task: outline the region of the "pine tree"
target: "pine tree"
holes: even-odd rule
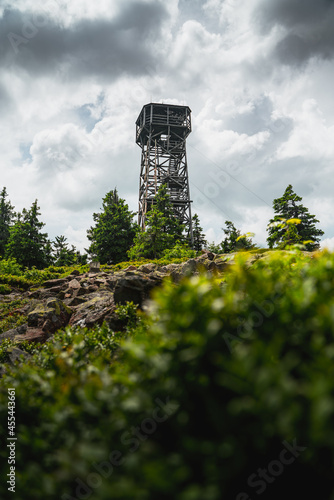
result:
[[[228,253],[243,249],[250,249],[254,246],[251,239],[246,237],[248,235],[241,235],[241,232],[235,228],[234,224],[230,221],[226,220],[225,223],[227,227],[222,229],[227,237],[221,242],[221,246],[223,253]]]
[[[317,249],[320,245],[320,237],[325,233],[321,230],[316,228],[315,224],[319,222],[314,215],[309,214],[308,209],[301,204],[302,197],[298,196],[293,190],[292,185],[289,185],[281,198],[274,199],[273,204],[273,208],[276,215],[269,222],[267,230],[269,234],[267,241],[270,248],[276,247],[283,248],[291,244],[301,243],[305,245],[306,249],[310,251]]]
[[[34,266],[40,269],[49,265],[52,261],[51,252],[51,244],[46,233],[42,233],[41,231],[45,224],[39,221],[40,208],[36,199],[29,210],[23,209],[21,213],[17,214],[17,219],[15,223],[10,229],[10,234],[8,242],[6,246],[5,253],[5,257],[14,257],[20,265],[30,268]]]
[[[127,260],[127,252],[133,243],[134,238],[137,231],[137,226],[133,221],[134,213],[130,211],[124,199],[119,198],[116,187],[114,190],[107,193],[103,200],[102,213],[93,213],[93,218],[96,224],[87,231],[87,236],[91,243],[88,252],[92,257],[97,259],[102,264],[113,264]]]
[[[193,246],[194,250],[198,251],[202,250],[203,246],[206,246],[207,244],[203,230],[200,224],[199,218],[197,214],[195,214],[192,218],[193,240]]]
[[[6,186],[4,187],[0,194],[0,257],[4,258],[5,252],[5,248],[7,244],[9,237],[10,232],[10,228],[14,219],[15,214],[14,212],[14,208],[9,201],[6,200],[7,196]]]

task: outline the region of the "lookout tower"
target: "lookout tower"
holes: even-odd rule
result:
[[[192,233],[191,202],[190,197],[186,151],[186,139],[191,131],[191,111],[189,107],[169,104],[152,103],[144,105],[136,122],[136,142],[141,148],[141,158],[139,200],[139,210],[138,223],[141,228],[145,230],[145,222],[147,213],[154,203],[154,199],[161,185],[166,184],[175,215],[185,227],[188,238],[192,242],[193,238]]]

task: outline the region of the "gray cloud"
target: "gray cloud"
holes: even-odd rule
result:
[[[310,58],[315,57],[326,59],[332,59],[334,55],[334,33],[333,29],[334,17],[334,0],[277,0],[274,2],[269,2],[265,0],[260,5],[255,14],[259,29],[264,34],[268,34],[274,26],[279,25],[286,28],[285,36],[279,41],[274,50],[273,57],[283,64],[300,66],[306,63]]]
[[[13,103],[7,91],[3,85],[1,83],[0,85],[0,109],[2,113],[11,109]]]
[[[21,68],[33,75],[43,74],[53,72],[58,69],[65,70],[67,78],[75,78],[83,76],[97,76],[113,80],[124,73],[135,76],[145,73],[145,66],[153,66],[157,59],[156,43],[163,23],[168,15],[161,3],[145,3],[133,1],[125,6],[120,14],[114,20],[81,20],[69,27],[60,26],[52,20],[16,10],[5,10],[0,21],[0,65],[4,68]]]

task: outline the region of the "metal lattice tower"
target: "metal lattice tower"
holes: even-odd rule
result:
[[[193,243],[191,209],[186,150],[186,139],[191,131],[191,111],[189,107],[169,104],[152,103],[144,105],[136,122],[136,142],[141,148],[141,162],[139,196],[139,208],[138,223],[141,228],[145,230],[145,221],[147,213],[154,203],[154,199],[161,185],[166,184],[175,215],[185,227],[186,234],[192,244]]]

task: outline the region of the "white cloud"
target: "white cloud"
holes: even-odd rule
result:
[[[330,239],[334,233],[332,188],[334,143],[334,108],[331,83],[334,71],[331,61],[313,57],[302,67],[281,61],[277,54],[277,45],[290,31],[289,25],[272,21],[273,5],[266,13],[268,25],[264,30],[264,0],[211,0],[193,3],[174,0],[170,2],[103,0],[95,3],[87,0],[51,0],[42,5],[49,10],[48,23],[15,54],[6,37],[6,29],[22,30],[22,23],[41,10],[39,4],[30,0],[17,0],[2,34],[4,52],[0,54],[1,162],[2,184],[6,186],[12,202],[19,211],[38,198],[49,235],[64,234],[85,246],[85,232],[92,223],[92,213],[99,210],[102,197],[116,186],[133,210],[137,210],[140,150],[135,144],[135,121],[143,105],[151,101],[187,104],[192,110],[193,131],[187,140],[188,161],[193,211],[198,212],[204,231],[216,241],[222,239],[224,220],[232,220],[239,229],[256,233],[254,240],[265,244],[267,223],[273,199],[281,195],[290,183],[320,221],[319,227],[326,231],[325,238]]]
[[[333,158],[334,152],[334,125],[328,126],[326,120],[324,113],[319,109],[318,104],[315,99],[308,99],[303,102],[301,109],[295,111],[293,115],[295,127],[288,141],[281,146],[277,152],[278,159],[284,159],[299,156],[313,160],[321,160]]]
[[[330,238],[325,238],[325,239],[321,241],[321,245],[320,248],[323,249],[327,249],[331,251],[334,251],[334,237]]]

